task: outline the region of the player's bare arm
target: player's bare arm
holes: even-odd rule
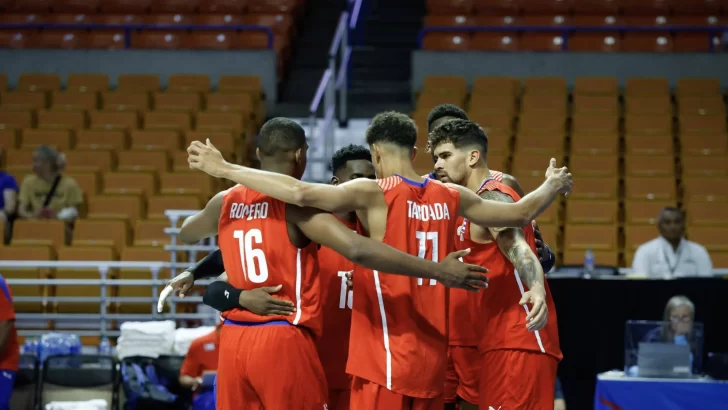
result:
[[[374,200],[380,199],[374,195],[382,195],[376,181],[365,179],[358,179],[339,185],[321,184],[304,182],[287,175],[260,170],[232,164],[224,160],[220,152],[207,140],[206,144],[194,140],[188,149],[188,160],[190,168],[203,171],[214,177],[227,179],[287,203],[299,206],[308,206],[331,212],[349,212],[366,209]]]
[[[546,304],[545,282],[543,269],[536,255],[531,249],[521,228],[488,228],[494,238],[500,250],[515,267],[520,278],[529,289],[522,297],[520,304],[533,304],[527,315],[527,328],[532,331],[539,330],[546,325],[548,317],[548,308]],[[511,197],[498,191],[485,191],[480,196],[485,199],[506,203],[515,203]]]
[[[204,209],[184,220],[179,235],[179,239],[184,243],[190,244],[198,242],[203,239],[217,235],[217,232],[221,209],[223,201],[223,196],[226,191],[222,191],[215,195],[207,204]]]
[[[297,225],[300,230],[311,240],[332,249],[356,264],[377,270],[414,277],[418,277],[438,280],[446,286],[460,288],[468,290],[476,290],[486,286],[487,279],[480,273],[486,273],[487,269],[477,266],[460,263],[457,259],[467,254],[468,250],[452,253],[441,262],[437,263],[413,256],[395,249],[381,242],[355,233],[340,222],[330,214],[311,208],[297,208],[289,207],[287,211],[291,222]]]
[[[515,177],[509,174],[502,174],[502,183],[507,186],[511,188],[521,197],[526,195],[522,187]]]
[[[521,227],[528,224],[546,209],[553,201],[560,192],[568,195],[573,186],[572,177],[566,167],[560,168],[555,168],[556,160],[552,158],[546,173],[546,180],[541,186],[515,203],[505,203],[483,199],[467,188],[458,185],[448,184],[460,191],[460,203],[459,214],[467,218],[478,225],[487,226]]]

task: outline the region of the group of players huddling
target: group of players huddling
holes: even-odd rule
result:
[[[436,162],[433,174],[418,176],[413,166],[418,129],[404,113],[388,112],[377,115],[365,133],[369,149],[351,144],[334,154],[331,185],[299,181],[306,167],[307,145],[304,130],[296,122],[283,118],[270,119],[260,130],[257,152],[262,170],[229,164],[211,143],[193,142],[188,149],[190,167],[239,184],[214,196],[202,211],[184,221],[179,238],[189,244],[218,234],[220,249],[169,282],[169,286],[183,296],[197,279],[222,275],[206,289],[203,302],[223,312],[216,391],[219,410],[392,410],[495,409],[553,409],[556,368],[561,356],[554,305],[543,273],[553,267],[554,255],[543,243],[534,220],[560,193],[568,194],[572,187],[571,174],[551,160],[542,185],[526,196],[514,178],[486,167],[487,139],[484,131],[455,105],[437,106],[428,118],[428,149]]]

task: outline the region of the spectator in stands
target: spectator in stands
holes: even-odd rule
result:
[[[643,273],[650,277],[672,278],[677,277],[711,276],[713,268],[709,254],[703,246],[684,238],[685,228],[684,215],[680,209],[672,207],[664,207],[658,216],[658,223],[659,237],[640,246],[634,256],[632,268],[635,273]]]
[[[685,296],[679,295],[669,299],[665,307],[663,317],[663,325],[652,330],[643,338],[643,342],[681,344],[690,346],[692,355],[691,360],[693,364],[693,372],[696,373],[700,371],[701,357],[699,346],[702,340],[702,332],[694,330],[695,305],[690,299]]]
[[[15,178],[11,175],[4,172],[0,171],[0,223],[5,229],[0,229],[0,235],[3,235],[2,239],[3,243],[8,243],[10,239],[10,234],[11,232],[10,225],[15,215],[17,207],[18,186]]]
[[[69,222],[75,220],[78,215],[78,210],[83,202],[83,194],[81,188],[73,178],[62,175],[58,153],[52,148],[44,145],[36,149],[33,154],[33,168],[34,174],[27,176],[23,181],[20,188],[18,213],[21,218],[32,219],[36,218],[57,219]]]
[[[566,410],[566,404],[562,387],[561,382],[557,376],[556,382],[554,399],[554,410]]]
[[[216,372],[218,365],[219,333],[222,327],[222,322],[216,326],[214,331],[208,334],[193,340],[186,355],[180,370],[179,382],[182,386],[187,387],[196,392],[193,402],[193,410],[215,410],[215,400],[213,388],[209,386],[200,388],[203,382],[203,377],[206,372]]]
[[[19,362],[19,347],[15,325],[15,314],[10,290],[4,278],[0,274],[0,410],[9,410],[10,397],[12,394],[15,378]]]

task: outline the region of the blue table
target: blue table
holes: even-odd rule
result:
[[[670,410],[699,410],[728,409],[728,382],[703,379],[657,379],[633,377],[629,377],[619,374],[604,373],[597,376],[597,382],[594,403],[594,410],[645,410],[649,409]]]

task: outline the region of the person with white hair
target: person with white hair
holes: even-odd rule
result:
[[[40,146],[33,152],[33,169],[34,173],[25,177],[20,188],[18,214],[21,219],[58,219],[68,222],[75,220],[78,215],[78,210],[83,202],[83,193],[79,185],[73,178],[61,174],[66,163],[53,148],[46,146]]]
[[[702,339],[702,335],[699,328],[695,329],[693,325],[695,316],[695,305],[688,297],[681,295],[676,295],[669,299],[664,309],[662,326],[653,329],[643,338],[643,342],[676,344],[689,345],[692,355],[691,360],[694,374],[701,369],[701,360],[699,348]]]

